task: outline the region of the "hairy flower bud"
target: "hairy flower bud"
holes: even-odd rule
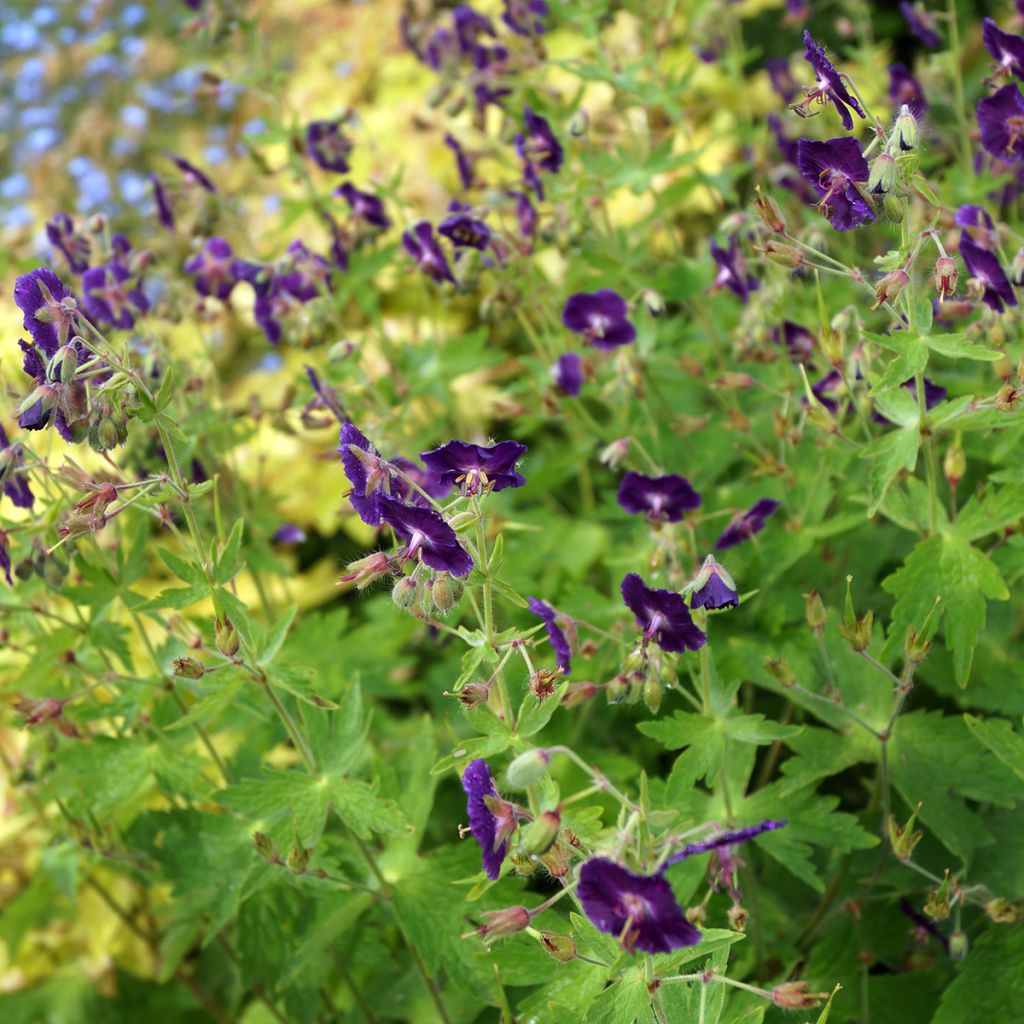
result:
[[[958,444],[953,444],[946,450],[943,461],[944,474],[951,488],[955,489],[966,472],[966,457],[963,448]]]
[[[969,950],[969,941],[967,936],[962,930],[958,929],[949,936],[949,957],[954,961],[960,961],[965,958]]]
[[[604,465],[612,469],[617,469],[624,461],[628,454],[632,439],[630,438],[622,438],[614,441],[603,450],[599,457],[599,461]]]
[[[191,657],[183,657],[174,660],[173,665],[174,674],[188,679],[195,680],[201,679],[205,675],[206,671],[205,666],[197,660]]]
[[[599,687],[591,681],[584,680],[570,684],[562,699],[562,705],[566,707],[574,707],[593,699],[599,691]]]
[[[894,129],[888,143],[888,147],[904,152],[910,152],[918,148],[920,141],[920,132],[917,120],[911,112],[909,106],[904,103],[901,107],[895,123]]]
[[[649,315],[653,317],[661,316],[665,311],[665,302],[662,296],[657,292],[652,289],[648,288],[643,290],[642,295],[642,300]]]
[[[806,617],[808,625],[815,631],[822,630],[827,624],[827,613],[820,593],[815,589],[803,595],[806,603]]]
[[[461,937],[465,938],[475,934],[479,936],[487,943],[503,936],[518,933],[529,926],[531,918],[530,912],[524,906],[516,906],[508,908],[481,913],[484,922],[476,930]]]
[[[577,949],[576,945],[572,938],[568,936],[548,931],[541,931],[539,935],[542,948],[555,959],[563,963],[571,961],[576,957]]]
[[[67,385],[73,380],[78,368],[78,354],[74,346],[70,344],[66,344],[58,349],[47,365],[47,378],[52,382]]]
[[[905,825],[899,825],[894,816],[890,815],[887,824],[888,837],[894,854],[897,858],[903,861],[910,860],[914,849],[924,834],[920,831],[915,831],[913,827],[923,804],[919,803]]]
[[[349,563],[346,567],[346,574],[338,580],[339,584],[355,581],[357,590],[362,590],[383,577],[390,571],[390,560],[384,552],[375,552],[363,558]]]
[[[456,602],[455,594],[450,582],[450,577],[446,574],[438,574],[431,579],[430,586],[430,596],[437,613],[443,616],[451,612]]]
[[[905,216],[905,205],[903,199],[892,192],[884,195],[882,202],[883,213],[887,219],[894,223],[902,223]]]
[[[624,674],[620,673],[611,680],[605,687],[606,695],[608,704],[618,704],[625,700],[629,693],[630,689],[630,683],[628,677]]]
[[[868,180],[868,189],[875,194],[882,195],[892,192],[898,188],[900,181],[900,169],[895,159],[887,152],[883,152],[872,163]]]
[[[762,222],[768,230],[778,233],[783,233],[786,229],[786,222],[777,203],[773,197],[762,193],[760,186],[755,186],[756,196],[754,200],[754,206]]]
[[[802,252],[790,245],[769,239],[761,245],[754,247],[754,251],[780,265],[790,269],[797,269],[804,263],[806,258]]]
[[[534,748],[519,755],[510,763],[506,771],[506,780],[509,786],[515,789],[525,789],[536,782],[546,774],[550,763],[550,755],[546,750],[539,748]]]
[[[652,674],[648,676],[644,682],[642,689],[642,697],[644,703],[653,716],[657,714],[661,706],[664,690],[661,680]]]
[[[524,849],[529,853],[535,856],[539,856],[547,852],[554,844],[558,836],[561,826],[561,818],[559,813],[554,810],[542,812],[524,831],[523,842]]]
[[[879,282],[875,290],[875,303],[871,308],[876,311],[883,303],[895,301],[903,292],[911,281],[905,269],[900,268],[885,275]]]
[[[217,619],[215,623],[215,639],[217,650],[226,657],[233,657],[237,654],[240,647],[240,638],[231,621],[226,616],[222,619]]]
[[[941,301],[955,293],[958,277],[958,270],[955,260],[948,256],[941,256],[936,262],[934,269],[934,285]]]
[[[727,918],[733,931],[745,932],[749,915],[747,910],[738,903],[734,903],[729,909],[727,913]]]
[[[827,999],[828,993],[814,992],[809,991],[809,984],[804,981],[793,981],[779,984],[771,990],[771,1000],[777,1006],[784,1009],[806,1009],[818,1006],[822,1000]]]
[[[403,609],[411,608],[416,601],[419,587],[417,582],[412,576],[405,576],[396,582],[392,590],[392,600],[396,607]]]

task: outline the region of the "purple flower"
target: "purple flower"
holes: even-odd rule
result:
[[[1009,280],[996,255],[973,241],[965,232],[961,232],[959,250],[969,274],[982,288],[982,300],[997,313],[1004,312],[1004,306],[1017,306],[1017,300]]]
[[[564,395],[570,397],[577,397],[580,393],[585,377],[581,358],[576,352],[569,352],[560,356],[552,368],[552,374],[556,388]]]
[[[723,566],[718,563],[712,555],[708,555],[691,585],[691,608],[704,608],[715,610],[739,605],[738,594],[732,577]]]
[[[728,250],[718,246],[713,238],[710,242],[710,251],[718,269],[712,288],[713,292],[723,288],[728,288],[745,304],[748,300],[750,294],[758,288],[760,283],[755,277],[747,274],[745,264],[739,251],[737,235],[730,236]]]
[[[20,444],[11,444],[1,424],[0,427],[0,482],[3,494],[7,495],[15,506],[27,509],[32,508],[34,500],[26,475],[19,471],[24,464],[23,452]]]
[[[685,650],[697,650],[706,643],[707,637],[693,622],[689,609],[681,595],[673,591],[648,588],[638,574],[630,573],[625,576],[621,584],[621,594],[626,605],[634,613],[637,625],[642,628],[645,642],[652,641],[667,652],[681,652]]]
[[[180,156],[171,155],[171,160],[183,173],[186,183],[197,185],[209,193],[215,193],[216,189],[212,181],[203,171]]]
[[[417,224],[409,231],[404,232],[402,236],[402,244],[423,272],[437,282],[448,281],[454,284],[455,280],[443,251],[437,241],[432,227],[429,222],[424,221]]]
[[[23,371],[34,380],[34,388],[20,405],[18,423],[23,430],[41,430],[52,422],[62,438],[69,443],[76,443],[83,438],[71,429],[71,423],[75,423],[77,429],[87,412],[87,400],[84,384],[78,380],[66,385],[49,379],[47,363],[52,357],[34,343],[19,340],[18,344],[23,352]]]
[[[352,487],[349,498],[356,513],[368,525],[379,526],[381,522],[380,497],[390,493],[388,464],[371,443],[352,422],[348,421],[341,427],[338,451],[341,455],[344,472]]]
[[[87,236],[76,231],[73,221],[66,213],[60,213],[51,221],[46,224],[46,234],[50,243],[60,250],[66,259],[72,272],[81,273],[88,267],[91,245]]]
[[[549,640],[556,654],[557,663],[564,675],[569,675],[571,668],[571,645],[565,633],[557,623],[558,613],[553,607],[542,600],[531,596],[528,600],[528,607],[531,612],[544,620]]]
[[[349,160],[353,147],[352,141],[341,131],[342,119],[335,120],[321,120],[308,123],[306,131],[306,152],[321,169],[344,173],[349,171]]]
[[[109,324],[122,329],[131,329],[134,325],[136,315],[144,314],[149,308],[148,300],[138,287],[130,271],[121,263],[114,261],[98,267],[91,268],[83,274],[81,283],[83,307],[88,316],[97,323]]]
[[[811,390],[815,398],[827,409],[833,413],[838,411],[839,404],[837,398],[838,391],[843,382],[842,377],[838,370],[833,369],[812,385]],[[805,398],[804,403],[808,404]]]
[[[814,353],[816,346],[815,336],[806,328],[791,321],[785,320],[781,326],[773,329],[773,341],[777,344],[784,344],[791,358],[796,362],[806,362],[810,360]]]
[[[875,216],[856,183],[868,181],[869,167],[856,140],[850,137],[841,137],[823,141],[800,139],[797,150],[797,166],[803,178],[811,184],[820,199],[818,206],[836,230],[843,231],[852,229],[865,222],[874,220]]]
[[[14,300],[23,314],[23,325],[49,360],[75,332],[80,314],[76,298],[51,269],[38,268],[17,278],[14,289]]]
[[[183,269],[194,277],[194,286],[199,295],[214,296],[222,301],[227,299],[238,280],[235,269],[236,265],[229,242],[220,237],[214,237],[207,240],[200,252],[185,263]]]
[[[1005,72],[1017,78],[1024,78],[1024,38],[1002,31],[991,18],[985,18],[982,23],[982,41],[999,66],[1000,71]]]
[[[525,36],[538,35],[544,33],[548,7],[547,0],[505,0],[505,9],[502,15],[502,19],[509,28],[517,34]]]
[[[256,297],[253,308],[254,319],[270,343],[275,345],[279,343],[283,334],[281,319],[289,313],[297,303],[282,286],[278,277],[270,276],[266,283],[256,286]]]
[[[581,865],[577,893],[587,917],[600,931],[618,937],[627,951],[638,950],[649,953],[662,953],[698,943],[701,936],[699,930],[687,920],[676,900],[668,881],[660,871],[652,875],[637,875],[605,858],[594,858]]]
[[[524,174],[526,182],[540,199],[544,198],[543,186],[538,175],[540,170],[555,174],[559,171],[564,157],[563,150],[546,119],[535,114],[527,106],[524,110],[524,132],[517,135],[515,141],[517,152],[524,163]]]
[[[448,238],[456,248],[474,248],[482,251],[487,247],[491,239],[490,229],[484,221],[472,216],[461,209],[456,209],[447,216],[438,226],[438,232]]]
[[[11,571],[12,565],[10,556],[8,535],[2,530],[0,530],[0,568],[3,572],[8,585],[13,586]]]
[[[418,555],[427,566],[437,571],[445,571],[454,576],[462,577],[468,575],[473,566],[471,557],[459,543],[455,532],[439,513],[431,509],[404,504],[393,498],[381,494],[379,501],[382,520],[390,525],[398,537],[407,544],[406,559]]]
[[[850,132],[853,128],[853,120],[848,108],[852,108],[862,119],[865,115],[856,99],[850,94],[842,80],[840,74],[827,57],[824,50],[816,44],[809,32],[805,29],[804,36],[805,51],[804,57],[810,64],[816,76],[816,83],[800,106],[800,110],[806,112],[807,107],[814,101],[821,103],[831,101],[839,112],[844,128]]]
[[[446,146],[451,149],[454,155],[460,180],[463,188],[467,190],[473,187],[474,174],[473,163],[457,139],[449,133],[445,134],[444,141]]]
[[[306,540],[306,533],[297,525],[290,523],[284,523],[276,529],[272,537],[273,541],[278,543],[290,545],[301,543]]]
[[[435,474],[440,484],[449,487],[460,486],[465,494],[475,494],[487,490],[499,491],[509,487],[519,487],[525,484],[525,479],[515,468],[517,462],[528,450],[526,446],[510,439],[491,446],[482,446],[457,440],[453,440],[440,447],[420,454],[426,468]]]
[[[1011,82],[978,103],[977,116],[981,142],[987,152],[998,159],[1008,162],[1024,161],[1024,100],[1016,84]]]
[[[278,279],[281,287],[300,302],[305,303],[331,290],[331,266],[323,257],[310,251],[300,239],[289,244],[285,260]]]
[[[942,44],[942,39],[935,30],[935,15],[924,10],[921,4],[913,4],[905,0],[901,0],[899,8],[911,32],[922,44],[931,49],[939,49]]]
[[[746,827],[736,830],[724,832],[710,839],[687,845],[681,850],[667,859],[666,865],[674,864],[691,856],[712,851],[741,842],[746,841],[758,835],[784,827],[788,822],[784,820],[767,820],[755,825]]]
[[[453,33],[445,27],[439,27],[432,34],[428,40],[422,58],[433,71],[440,71],[457,57],[459,48],[458,43]]]
[[[935,383],[927,378],[923,378],[925,405],[926,409],[930,409],[947,398],[948,390],[944,387]],[[916,378],[911,378],[902,383],[901,387],[907,391],[916,399],[917,393]]]
[[[536,209],[527,194],[519,191],[510,190],[508,194],[516,200],[516,214],[519,225],[520,234],[526,241],[531,241],[536,233],[538,218]]]
[[[461,50],[466,54],[472,53],[481,37],[495,35],[494,28],[489,18],[467,5],[460,5],[453,11],[453,17],[456,36]]]
[[[983,228],[989,231],[993,229],[994,223],[991,217],[983,207],[971,204],[967,204],[958,208],[954,218],[954,223],[960,227],[971,228]]]
[[[370,193],[364,192],[358,189],[350,182],[346,182],[334,191],[346,200],[355,218],[372,227],[384,230],[390,226],[390,220],[386,214],[383,202],[380,198]]]
[[[787,105],[792,101],[797,91],[797,87],[791,72],[789,59],[785,57],[771,57],[765,63],[765,68],[769,77],[770,83],[773,89]]]
[[[472,834],[481,847],[483,868],[487,876],[493,881],[499,879],[501,866],[507,851],[507,840],[517,826],[517,813],[514,807],[500,798],[495,787],[489,767],[483,759],[476,759],[467,766],[462,778],[462,785],[467,797],[467,810]]]
[[[897,62],[890,65],[888,69],[890,78],[889,89],[890,98],[897,111],[901,106],[906,105],[916,120],[920,121],[929,107],[920,83],[904,64]]]
[[[622,478],[617,494],[617,501],[624,510],[631,514],[648,516],[653,521],[679,522],[683,517],[684,513],[701,506],[701,498],[686,478],[676,474],[652,477],[630,470]]]
[[[624,299],[616,292],[608,289],[601,289],[592,293],[576,293],[567,300],[562,316],[563,324],[569,329],[580,334],[594,347],[609,350],[634,341],[636,337],[636,330],[628,318],[628,307]]]
[[[154,199],[156,204],[159,223],[168,230],[173,230],[175,226],[173,211],[169,195],[158,176],[151,172],[148,177],[153,189]]]
[[[429,498],[437,499],[445,497],[451,492],[451,485],[441,481],[436,474],[417,463],[397,455],[389,460],[389,467],[394,471],[400,471],[401,475],[392,475],[390,486],[392,495],[408,503],[430,507]]]
[[[748,510],[732,520],[718,539],[715,546],[719,551],[738,545],[764,529],[766,519],[772,515],[780,506],[780,502],[772,499],[760,499]]]

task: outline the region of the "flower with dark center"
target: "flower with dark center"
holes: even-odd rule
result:
[[[88,267],[91,245],[88,237],[77,231],[71,218],[65,213],[60,213],[51,221],[46,224],[46,234],[50,243],[60,250],[66,259],[72,272],[81,273]]]
[[[926,11],[920,3],[912,3],[907,0],[901,0],[899,8],[911,32],[922,44],[931,49],[939,49],[942,45],[942,39],[935,29],[936,15],[932,12]]]
[[[982,41],[997,64],[999,72],[1018,78],[1024,78],[1024,38],[1002,31],[990,17],[982,20]]]
[[[329,263],[321,256],[310,251],[301,240],[295,240],[289,246],[283,264],[279,269],[278,279],[281,287],[300,302],[305,303],[331,290],[331,268]]]
[[[438,282],[445,281],[455,283],[449,264],[434,234],[433,228],[429,222],[424,221],[417,224],[410,230],[403,233],[402,238],[403,246],[419,267],[427,276]]]
[[[645,643],[653,641],[664,651],[679,653],[685,650],[696,651],[706,643],[707,637],[693,622],[689,609],[681,595],[673,591],[648,588],[638,574],[631,573],[625,576],[621,584],[621,594],[626,605],[634,614],[637,625],[641,627]]]
[[[229,242],[220,237],[214,237],[207,240],[200,252],[185,263],[183,269],[194,277],[194,286],[199,295],[212,296],[223,301],[227,299],[238,280],[235,270],[235,262]]]
[[[548,637],[556,656],[557,663],[564,675],[569,675],[571,668],[571,643],[558,623],[559,614],[551,605],[535,597],[529,597],[528,602],[529,611],[543,619]]]
[[[382,520],[390,525],[397,535],[406,545],[406,559],[418,556],[430,568],[459,577],[467,576],[474,566],[471,557],[459,543],[455,532],[440,514],[429,508],[406,505],[393,498],[381,494],[379,501]]]
[[[735,234],[729,237],[728,249],[720,248],[714,239],[710,240],[710,251],[717,267],[717,273],[712,286],[712,293],[727,287],[744,303],[748,302],[749,295],[759,287],[760,283],[754,276],[747,274],[745,263],[739,250],[738,239]]]
[[[352,487],[349,497],[354,510],[367,525],[379,526],[381,522],[380,497],[391,493],[389,467],[378,451],[352,422],[348,421],[340,429],[338,452],[341,456],[344,472]]]
[[[489,18],[467,5],[460,5],[453,11],[453,18],[455,31],[461,51],[466,54],[471,54],[481,38],[485,36],[494,37],[495,33],[493,25]]]
[[[789,59],[784,57],[771,57],[764,63],[772,88],[787,105],[792,101],[797,91],[797,86],[791,72]]]
[[[577,894],[588,918],[598,930],[617,937],[625,950],[652,953],[666,953],[678,948],[695,945],[702,938],[699,930],[687,920],[675,897],[668,881],[661,871],[648,875],[636,874],[606,858],[591,858],[580,867]]]
[[[785,826],[788,822],[784,820],[767,820],[755,825],[731,831],[726,831],[709,839],[687,845],[681,850],[667,859],[665,864],[670,865],[695,855],[712,851],[743,842],[769,831],[773,831]]]
[[[451,149],[455,158],[457,170],[463,189],[468,190],[473,187],[474,175],[473,162],[457,139],[451,133],[446,133],[444,140],[446,146]]]
[[[820,200],[818,206],[835,229],[841,231],[849,230],[876,218],[857,183],[866,183],[870,174],[869,167],[856,140],[850,137],[841,137],[823,141],[800,139],[797,149],[797,166],[803,178],[810,183]]]
[[[153,189],[154,200],[156,204],[158,220],[161,225],[168,230],[173,230],[175,226],[172,204],[169,196],[159,177],[151,172],[148,177]]]
[[[76,298],[50,268],[38,268],[17,278],[14,289],[14,301],[23,314],[23,326],[31,335],[35,343],[45,354],[47,359],[51,358],[77,329],[80,314]]]
[[[28,509],[33,507],[34,499],[27,477],[21,470],[24,465],[24,455],[20,444],[11,444],[6,433],[0,424],[0,488],[16,507]]]
[[[961,232],[959,244],[959,252],[965,263],[969,276],[981,290],[983,301],[997,313],[1002,313],[1005,306],[1017,306],[1017,300],[1011,284],[996,255],[973,241],[966,232]]]
[[[1015,82],[1004,86],[992,95],[978,102],[977,115],[981,143],[988,153],[1000,160],[1012,163],[1024,160],[1024,98]]]
[[[456,208],[438,225],[438,232],[448,238],[456,248],[474,248],[483,251],[491,241],[491,232],[486,223],[480,219],[472,216],[463,209]]]
[[[210,193],[215,193],[216,189],[212,181],[203,171],[180,156],[171,155],[170,159],[183,174],[186,182],[192,185],[196,185]]]
[[[628,307],[624,299],[616,292],[608,289],[601,289],[592,293],[576,293],[567,300],[562,316],[563,324],[569,329],[580,334],[594,347],[609,350],[635,341],[637,331],[628,318]]]
[[[540,35],[545,31],[545,23],[548,13],[548,7],[547,0],[505,0],[505,7],[502,18],[506,25],[515,33],[523,36]]]
[[[718,563],[712,555],[708,555],[695,578],[690,585],[691,593],[690,608],[703,608],[715,610],[731,607],[738,607],[739,603],[738,595],[733,578],[722,565]]]
[[[524,174],[526,182],[540,199],[544,198],[543,187],[539,175],[540,170],[555,174],[560,170],[564,157],[563,149],[550,127],[546,119],[533,113],[527,106],[524,110],[524,131],[516,136],[515,143],[517,152],[524,163]]]
[[[785,320],[781,326],[773,329],[772,340],[777,344],[784,344],[790,356],[794,362],[808,362],[813,356],[816,346],[815,336],[806,328],[791,321]]]
[[[387,229],[391,223],[385,211],[384,203],[378,196],[360,190],[349,182],[345,182],[335,190],[335,194],[342,196],[348,204],[355,219],[371,227],[382,230]]]
[[[890,78],[889,85],[889,96],[895,108],[899,110],[901,106],[906,105],[916,120],[921,120],[928,109],[928,104],[920,83],[904,64],[897,62],[890,65],[888,69]]]
[[[342,131],[343,119],[313,121],[307,125],[305,138],[307,155],[322,169],[346,174],[349,169],[349,160],[354,144]]]
[[[135,316],[146,313],[149,308],[149,303],[128,268],[117,261],[91,268],[83,274],[81,283],[83,308],[89,318],[98,323],[109,324],[122,329],[129,329],[134,326]]]
[[[822,104],[831,101],[839,112],[844,128],[850,132],[854,127],[850,107],[863,119],[865,115],[858,102],[849,92],[840,74],[827,57],[824,50],[816,44],[809,32],[805,30],[804,35],[805,52],[804,57],[810,64],[816,76],[816,83],[808,92],[806,98],[793,108],[803,116],[809,116],[809,106],[815,102]]]
[[[473,838],[481,845],[483,870],[492,881],[499,879],[501,866],[507,851],[508,839],[518,826],[517,811],[513,805],[501,799],[496,790],[490,769],[484,760],[476,759],[467,766],[462,778],[462,785],[467,797],[467,813]]]
[[[509,487],[519,487],[525,484],[525,479],[515,468],[518,461],[528,450],[526,446],[510,439],[490,446],[482,446],[453,439],[437,449],[422,453],[420,457],[428,469],[437,477],[439,484],[451,487],[459,486],[465,494],[477,494],[487,490],[499,491]]]
[[[780,507],[780,502],[766,498],[758,501],[748,510],[739,515],[732,520],[718,539],[715,546],[719,551],[738,545],[764,529],[766,520]]]
[[[701,506],[701,498],[685,477],[675,474],[652,477],[630,470],[622,477],[616,498],[621,507],[630,514],[643,515],[656,522],[679,522],[686,512]]]
[[[568,397],[576,397],[580,394],[585,377],[581,358],[576,352],[568,352],[560,356],[552,368],[552,375],[556,388],[564,395]]]

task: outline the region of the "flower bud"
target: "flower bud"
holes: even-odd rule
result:
[[[1000,924],[1013,924],[1019,919],[1019,911],[1017,907],[1004,898],[995,898],[986,903],[984,908],[987,915],[993,922]]]
[[[281,864],[282,862],[273,840],[262,832],[257,831],[253,833],[253,837],[254,847],[259,856],[268,863],[275,864]]]
[[[909,106],[905,104],[901,107],[888,143],[889,147],[898,149],[902,152],[909,152],[918,148],[920,140],[920,134],[918,122],[911,112]]]
[[[665,302],[662,296],[657,292],[652,289],[648,288],[643,290],[642,295],[642,301],[649,315],[653,317],[661,316],[665,311]]]
[[[562,699],[562,705],[566,707],[574,707],[587,702],[595,697],[599,691],[599,687],[591,681],[581,681],[570,684]]]
[[[418,591],[418,583],[412,576],[404,576],[396,582],[392,590],[392,600],[396,607],[403,609],[408,609],[415,603]]]
[[[733,930],[741,932],[745,931],[749,915],[746,909],[736,902],[729,909],[727,913],[727,918]]]
[[[759,186],[755,186],[756,196],[754,200],[754,206],[763,224],[771,231],[782,234],[786,229],[786,222],[777,203],[772,196],[763,194]]]
[[[577,949],[572,937],[548,931],[539,932],[542,947],[553,958],[564,963],[573,960],[576,956]]]
[[[804,981],[793,981],[777,985],[771,992],[772,1002],[777,1006],[784,1009],[808,1009],[818,1006],[820,1002],[828,997],[828,993],[810,992],[808,983]]]
[[[526,789],[545,775],[550,763],[550,755],[546,750],[539,748],[534,748],[519,755],[510,763],[506,771],[506,780],[508,785],[515,789]]]
[[[174,660],[173,665],[174,674],[188,679],[195,680],[201,679],[204,675],[206,671],[205,667],[202,663],[195,659],[190,657],[183,657]]]
[[[762,245],[753,247],[755,252],[788,269],[797,269],[804,263],[806,258],[803,253],[794,247],[787,244],[768,239]]]
[[[660,680],[655,675],[649,675],[644,682],[642,689],[642,697],[644,703],[653,716],[657,714],[662,703],[664,688]]]
[[[68,344],[59,348],[47,365],[47,377],[51,382],[67,385],[73,380],[78,368],[78,354],[73,345]]]
[[[481,916],[485,921],[473,932],[462,937],[474,934],[478,935],[487,943],[503,936],[518,933],[529,926],[531,918],[530,912],[524,906],[516,906],[499,910],[484,912]]]
[[[905,215],[905,205],[902,198],[891,192],[884,195],[882,202],[882,206],[883,212],[887,219],[894,223],[902,223]]]
[[[447,615],[453,608],[456,602],[454,592],[447,574],[440,574],[433,577],[430,584],[430,595],[434,607],[441,616]]]
[[[625,700],[630,690],[630,683],[628,677],[624,674],[620,673],[611,680],[605,687],[607,702],[609,704],[618,704]]]
[[[870,171],[868,182],[868,188],[872,193],[882,195],[892,192],[897,189],[900,181],[900,171],[896,160],[887,152],[883,152],[873,161]]]
[[[934,285],[941,301],[955,293],[958,277],[958,272],[955,260],[948,256],[942,256],[936,262],[934,270]]]
[[[951,488],[955,489],[966,472],[966,458],[964,450],[957,444],[953,444],[946,450],[943,461],[944,474]]]
[[[586,136],[589,131],[589,115],[587,111],[581,108],[574,115],[569,124],[569,133],[574,137],[581,138]]]
[[[949,957],[954,961],[962,961],[966,956],[969,949],[969,941],[967,936],[963,931],[958,929],[949,936]]]
[[[1003,412],[1012,412],[1018,407],[1024,395],[1024,389],[1008,384],[1004,384],[1000,389],[995,396],[994,403],[996,410]]]
[[[894,302],[902,293],[910,282],[909,276],[905,269],[901,268],[886,274],[877,285],[875,291],[876,302],[871,308],[876,311],[884,302]]]
[[[614,441],[603,450],[599,457],[599,461],[604,465],[612,469],[616,469],[621,466],[628,454],[632,438],[622,438]]]
[[[371,585],[390,571],[390,560],[384,552],[375,552],[363,558],[349,563],[346,567],[346,575],[337,580],[339,584],[355,581],[357,590],[362,590]]]
[[[924,834],[920,831],[915,831],[913,827],[922,805],[920,802],[904,826],[898,824],[894,816],[890,814],[887,824],[888,837],[894,854],[899,860],[906,861],[911,859],[914,849]]]
[[[553,878],[560,879],[565,878],[568,873],[569,865],[570,847],[565,843],[559,840],[554,843],[540,858],[541,862],[548,873]]]
[[[222,619],[217,619],[215,623],[215,639],[217,650],[226,657],[234,657],[238,652],[240,645],[240,639],[231,621],[226,616]]]
[[[806,603],[806,618],[809,626],[816,631],[822,630],[827,624],[827,613],[820,593],[815,589],[803,595]]]
[[[472,682],[465,685],[459,690],[452,694],[446,693],[446,695],[455,697],[467,708],[473,708],[484,704],[488,701],[490,694],[490,684],[479,682]]]
[[[561,816],[556,810],[542,812],[524,831],[523,842],[524,849],[529,853],[535,856],[539,856],[547,852],[554,844],[558,836],[561,826]]]

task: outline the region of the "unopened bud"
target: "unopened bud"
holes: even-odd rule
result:
[[[875,303],[871,308],[876,311],[883,303],[895,301],[905,290],[910,281],[908,273],[903,269],[898,269],[885,275],[877,285],[875,291]]]
[[[632,438],[622,438],[614,441],[603,450],[599,457],[599,461],[604,465],[612,469],[616,469],[623,463],[629,452]]]
[[[644,703],[653,716],[657,714],[662,703],[664,688],[660,680],[655,675],[649,675],[645,681],[642,688],[642,697]]]
[[[404,609],[410,608],[416,601],[418,589],[418,583],[412,576],[405,576],[396,582],[392,590],[392,600],[396,607]]]
[[[815,589],[803,595],[806,603],[806,617],[808,625],[816,631],[822,630],[827,624],[827,613],[820,593]]]
[[[217,618],[215,625],[215,639],[217,650],[226,657],[234,657],[238,652],[240,645],[240,639],[237,632],[229,619],[225,616],[222,620]]]
[[[943,471],[950,486],[955,489],[966,472],[966,457],[963,448],[957,444],[953,444],[946,450],[943,461]]]
[[[550,755],[546,750],[539,748],[534,748],[519,755],[510,763],[506,771],[506,780],[509,786],[515,789],[525,789],[536,782],[546,774],[550,763]]]
[[[206,671],[205,666],[196,659],[189,657],[183,657],[174,660],[173,665],[174,674],[188,679],[197,680],[202,678]]]
[[[944,300],[955,293],[958,279],[957,265],[954,259],[948,256],[942,256],[936,262],[934,270],[934,284],[940,300]]]
[[[771,992],[772,1002],[777,1006],[784,1009],[808,1009],[818,1006],[820,1002],[828,997],[828,993],[810,992],[808,983],[804,981],[793,981],[777,985]]]
[[[73,345],[68,344],[59,348],[47,364],[47,377],[50,381],[67,385],[74,379],[78,366],[78,353]]]
[[[902,861],[909,861],[912,856],[914,849],[923,836],[923,832],[914,830],[914,824],[923,804],[919,803],[905,825],[900,825],[892,814],[887,821],[887,830],[889,839],[894,855]]]
[[[611,680],[605,687],[606,695],[608,704],[618,704],[625,700],[629,693],[630,687],[630,683],[628,677],[624,674],[620,673]]]
[[[542,812],[524,831],[523,844],[525,851],[535,856],[539,856],[545,853],[554,845],[561,827],[561,816],[556,810]]]
[[[895,223],[901,223],[905,216],[905,205],[903,199],[899,197],[894,193],[891,192],[884,195],[882,202],[882,208],[885,215],[889,220]]]
[[[574,707],[587,702],[595,697],[599,691],[599,687],[591,681],[581,681],[570,684],[563,696],[562,703],[564,707]]]
[[[430,595],[434,607],[440,615],[447,615],[453,608],[455,604],[455,596],[447,574],[440,574],[433,577],[430,586]]]
[[[754,251],[772,261],[789,269],[799,268],[806,261],[803,253],[794,247],[768,238],[762,245],[754,247]]]
[[[727,913],[727,917],[733,930],[741,932],[745,931],[749,915],[747,910],[738,903],[734,903],[729,909]]]
[[[873,161],[870,171],[868,182],[868,190],[875,194],[882,195],[895,191],[900,182],[900,171],[896,160],[887,152],[883,152]]]
[[[756,195],[754,202],[754,206],[762,222],[771,232],[783,233],[786,229],[786,222],[777,203],[772,196],[763,194],[759,185],[755,187]]]
[[[487,683],[474,682],[467,684],[453,694],[465,707],[470,708],[476,707],[486,703],[490,695],[490,687]]]
[[[920,139],[920,134],[918,122],[911,112],[909,106],[905,104],[902,105],[889,141],[890,146],[898,149],[902,152],[909,152],[917,149]]]
[[[588,134],[590,121],[588,112],[584,109],[580,109],[574,115],[569,124],[569,133],[574,137],[580,138],[584,137]]]
[[[969,941],[967,936],[963,931],[958,929],[949,936],[949,957],[954,961],[960,961],[965,958],[969,950]]]
[[[662,296],[658,292],[648,288],[643,290],[642,295],[642,301],[649,315],[653,317],[661,316],[665,311],[665,302]]]
[[[339,579],[338,584],[355,581],[357,591],[364,589],[384,576],[390,571],[390,560],[384,552],[375,552],[363,558],[349,563],[346,567],[346,574]]]
[[[576,957],[577,950],[575,942],[568,936],[548,931],[541,931],[539,934],[542,947],[550,956],[561,962],[569,962]]]
[[[499,910],[484,912],[481,916],[485,921],[475,931],[464,936],[475,934],[479,936],[487,943],[503,936],[518,933],[529,926],[531,918],[530,912],[523,906],[515,906]]]

